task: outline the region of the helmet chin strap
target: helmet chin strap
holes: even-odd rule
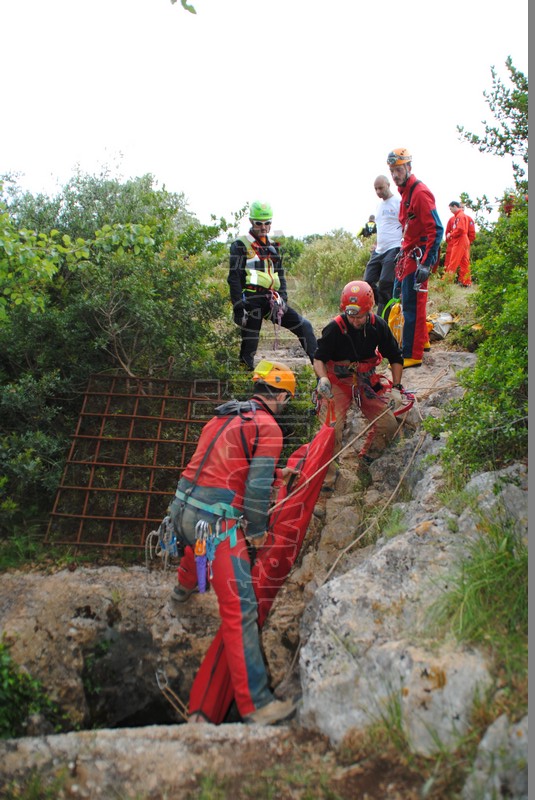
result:
[[[411,168],[407,163],[405,166],[406,175],[405,179],[401,185],[404,186],[405,186],[411,174]]]

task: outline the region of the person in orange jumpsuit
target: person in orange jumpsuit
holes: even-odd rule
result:
[[[446,224],[445,235],[446,245],[446,249],[444,259],[444,272],[448,272],[448,267],[450,260],[451,256],[452,244],[450,240],[451,238],[451,233],[453,225],[455,219],[455,215],[453,214],[448,220]]]
[[[453,216],[451,228],[448,239],[448,234],[446,231],[447,248],[445,268],[445,273],[451,274],[455,275],[459,284],[465,287],[471,286],[470,255],[470,240],[469,235],[470,219],[465,213],[458,201],[451,201],[449,208]]]

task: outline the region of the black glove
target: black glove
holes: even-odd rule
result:
[[[233,317],[235,324],[241,327],[246,327],[247,323],[248,315],[245,302],[243,301],[238,301],[233,308]]]
[[[416,270],[414,280],[415,284],[419,285],[425,282],[429,278],[430,272],[430,268],[420,264]]]
[[[435,273],[437,269],[438,263],[438,250],[434,247],[429,250],[424,262],[420,265],[428,270],[428,273]]]

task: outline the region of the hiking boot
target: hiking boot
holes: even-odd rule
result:
[[[175,586],[171,595],[171,600],[178,603],[185,603],[190,597],[194,593],[198,592],[198,587],[196,586],[191,589],[187,589],[182,586],[178,585]]]
[[[254,724],[264,726],[270,725],[290,719],[294,714],[298,703],[293,700],[273,700],[265,706],[255,711],[243,718],[244,724]]]
[[[409,358],[404,358],[403,367],[404,369],[412,367],[418,367],[422,365],[422,360],[415,359]]]

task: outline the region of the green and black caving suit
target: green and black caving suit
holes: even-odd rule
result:
[[[297,336],[312,364],[317,342],[311,323],[287,305],[287,289],[279,243],[270,241],[268,237],[256,238],[251,231],[248,235],[242,236],[231,245],[228,281],[233,309],[234,322],[241,327],[240,359],[250,370],[254,369],[254,359],[258,346],[260,332],[263,320],[267,319],[291,331]]]

